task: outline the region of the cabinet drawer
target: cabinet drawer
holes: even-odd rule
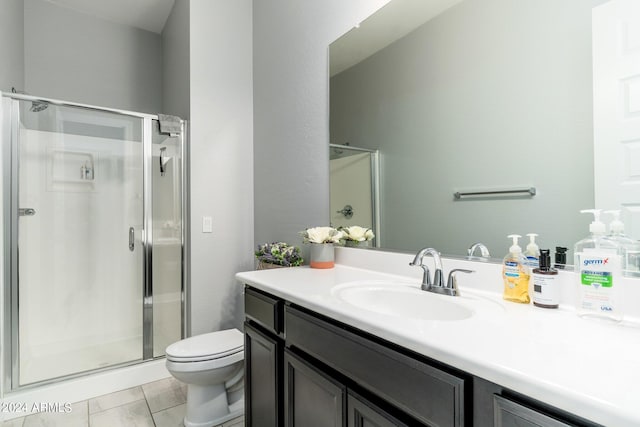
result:
[[[441,426],[464,426],[464,379],[458,377],[391,349],[301,311],[286,305],[285,312],[286,346],[298,348],[349,378],[360,386],[382,398],[425,424]]]
[[[255,322],[274,334],[281,335],[283,331],[283,317],[282,313],[283,301],[245,286],[244,302],[245,304],[245,314],[246,318]]]
[[[495,427],[511,427],[515,426],[522,427],[570,427],[575,424],[569,424],[525,406],[506,399],[498,395],[494,395],[494,423]]]

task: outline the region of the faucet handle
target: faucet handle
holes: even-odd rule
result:
[[[459,296],[460,295],[460,291],[458,290],[456,274],[454,274],[458,272],[467,273],[473,273],[474,271],[475,270],[461,269],[454,269],[450,271],[448,278],[447,284],[447,288],[451,290],[451,294],[455,296]]]

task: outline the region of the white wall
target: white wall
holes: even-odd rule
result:
[[[189,0],[176,0],[174,6],[162,32],[162,97],[162,113],[176,115],[183,118],[188,118],[190,114],[189,103],[190,94],[189,75],[190,64],[189,51]]]
[[[160,35],[103,20],[40,0],[24,0],[24,11],[25,91],[34,95],[129,110],[153,113],[162,112],[162,52]]]
[[[328,47],[330,43],[388,1],[384,0],[334,0],[301,2],[297,0],[272,0],[268,1],[254,1],[253,19],[254,103],[254,144],[255,244],[280,240],[301,245],[300,231],[310,226],[328,225],[329,219],[328,82]]]
[[[10,92],[12,87],[20,91],[24,89],[24,44],[23,23],[24,9],[22,0],[2,0],[0,3],[0,52],[2,52],[2,57],[0,60],[0,91]]]
[[[331,83],[332,139],[381,151],[383,163],[381,217],[385,248],[412,250],[431,245],[446,253],[463,254],[474,241],[483,241],[496,257],[503,256],[509,245],[508,234],[538,233],[542,247],[570,246],[587,233],[589,217],[579,215],[579,210],[593,206],[593,176],[591,68],[591,7],[600,0],[564,0],[561,7],[553,0],[531,2],[514,7],[512,0],[486,0],[482,2],[462,2],[377,54],[333,78]],[[453,201],[453,192],[463,190],[523,187],[536,186],[538,193],[533,199]]]
[[[241,288],[234,279],[235,272],[253,269],[253,177],[252,154],[253,150],[252,67],[252,0],[190,0],[190,44],[191,176],[191,333],[196,334],[233,326],[240,327],[244,308],[241,303]],[[202,216],[211,216],[213,220],[213,233],[202,233]]]

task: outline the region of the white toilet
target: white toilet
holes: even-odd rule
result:
[[[185,339],[172,344],[166,348],[166,368],[178,380],[187,384],[187,407],[184,423],[185,427],[210,427],[242,415],[244,411],[244,335],[237,328],[199,335]]]

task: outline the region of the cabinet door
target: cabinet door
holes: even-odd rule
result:
[[[347,399],[347,427],[406,427],[407,425],[399,421],[371,403],[355,396],[349,392]]]
[[[561,421],[522,405],[516,403],[494,394],[494,423],[495,427],[569,427],[573,425]]]
[[[245,322],[245,417],[247,426],[262,427],[280,427],[282,420],[282,403],[279,397],[282,392],[282,353],[283,343],[279,340],[257,330],[249,324]]]
[[[345,406],[346,392],[345,387],[318,370],[287,350],[285,350],[284,358],[285,372],[285,426],[290,427],[337,427],[345,425]]]
[[[469,425],[465,420],[465,378],[450,373],[388,347],[290,306],[285,306],[286,346],[298,349],[332,368],[373,394],[426,425],[453,427],[463,427]]]

